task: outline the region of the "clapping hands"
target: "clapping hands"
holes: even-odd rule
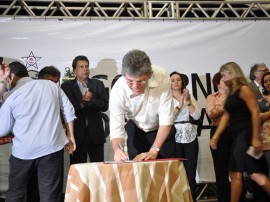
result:
[[[189,102],[190,103],[191,102],[191,98],[190,95],[189,90],[185,88],[183,91],[183,93],[182,93],[184,98],[184,102]]]
[[[84,104],[88,104],[91,100],[93,95],[90,91],[88,87],[87,89],[84,96],[83,95],[82,101]]]

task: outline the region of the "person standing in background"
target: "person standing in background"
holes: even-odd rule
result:
[[[174,121],[175,133],[175,157],[180,158],[186,158],[187,160],[183,161],[189,182],[193,199],[193,201],[196,201],[196,190],[197,186],[196,181],[196,176],[197,162],[199,149],[199,145],[197,135],[197,125],[193,124],[193,120],[198,120],[200,117],[200,111],[197,106],[195,99],[190,95],[185,82],[183,75],[177,72],[173,72],[170,74],[171,82],[171,87],[173,96],[175,121]],[[171,132],[174,131],[174,128],[173,128]]]
[[[42,79],[49,80],[53,81],[54,83],[58,83],[60,79],[61,74],[59,70],[56,67],[52,66],[45,66],[45,67],[41,69],[38,75],[38,79]]]
[[[0,102],[1,100],[0,104],[0,108],[1,107],[3,100],[3,96],[6,89],[7,84],[8,86],[8,81],[7,81],[10,74],[10,69],[7,65],[2,63],[3,64],[0,64],[1,71],[2,75],[0,75],[4,79],[0,80]]]
[[[256,95],[257,98],[261,98],[263,94],[262,80],[262,76],[269,71],[268,67],[263,63],[256,63],[251,67],[250,72],[249,79],[250,77],[251,82],[249,83],[251,87],[254,91]],[[243,176],[244,180],[245,188],[247,188],[247,194],[245,195],[252,195],[254,200],[257,200],[261,202],[268,201],[268,199],[264,200],[267,196],[265,196],[265,194],[261,189],[255,182],[251,180],[249,175],[245,172]],[[265,173],[263,174],[269,175],[268,170],[268,164],[266,159],[264,155],[260,160],[260,164],[261,163],[263,168],[265,168],[263,172]]]
[[[27,187],[33,173],[38,173],[39,193],[43,202],[58,202],[62,195],[63,170],[61,169],[63,165],[63,151],[65,146],[69,154],[72,154],[76,148],[73,132],[73,120],[76,118],[74,114],[74,109],[66,96],[60,87],[49,81],[31,80],[12,92],[0,109],[0,132],[1,136],[7,134],[12,130],[14,135],[13,141],[12,152],[10,160],[9,188],[6,197],[6,202],[15,201],[23,201],[26,195]],[[0,96],[2,96],[3,90],[8,79],[12,86],[18,84],[20,79],[17,78],[13,70],[20,69],[19,72],[27,72],[26,68],[22,63],[14,62],[8,66],[0,65]],[[60,117],[60,109],[64,117],[67,129],[67,138],[63,128]]]
[[[251,81],[250,84],[251,87],[254,91],[256,95],[257,96],[261,96],[263,92],[261,91],[263,90],[262,88],[261,81],[262,77],[265,73],[269,72],[269,70],[267,66],[263,63],[257,63],[252,66],[250,70],[250,75],[249,77]]]
[[[76,150],[70,158],[70,164],[83,163],[87,163],[87,155],[88,153],[91,162],[100,162],[104,161],[104,143],[106,142],[105,133],[102,120],[101,113],[107,111],[108,107],[108,95],[103,83],[103,82],[97,79],[89,79],[90,72],[89,65],[89,61],[87,57],[82,55],[78,55],[80,56],[75,57],[72,63],[73,71],[76,76],[76,78],[72,80],[62,83],[61,87],[66,94],[75,109],[75,113],[77,118],[74,123],[74,133],[77,146]]]
[[[270,72],[268,72],[262,76],[262,86],[264,90],[263,93],[263,95],[257,98],[259,106],[261,112],[262,132],[262,139],[264,155],[267,161],[268,165],[268,174],[270,174]]]
[[[232,143],[232,136],[230,126],[227,126],[224,130],[220,137],[217,148],[218,149],[214,150],[210,147],[211,152],[213,160],[216,179],[217,190],[217,194],[218,202],[230,202],[230,184],[228,167],[231,149]],[[211,120],[210,138],[212,138],[220,122],[222,116],[224,112],[224,103],[228,95],[229,91],[228,87],[226,86],[221,78],[220,71],[213,76],[212,82],[215,92],[207,96],[206,103],[206,112],[208,116]]]
[[[19,62],[17,61],[15,61],[9,64],[10,74],[9,78],[10,84],[10,88],[11,86],[12,90],[6,93],[3,97],[3,104],[7,98],[15,91],[25,84],[33,80],[30,78],[27,70],[25,66]]]
[[[27,196],[24,201],[33,202],[39,202],[40,200],[39,192],[38,191],[38,182],[37,173],[33,173],[33,174],[29,182],[27,190]],[[45,66],[40,70],[38,75],[38,79],[42,79],[49,80],[55,83],[58,83],[60,79],[61,74],[59,70],[56,67],[52,66]],[[65,125],[64,123],[64,119],[62,115],[63,114],[60,114],[63,125]],[[62,202],[65,199],[61,199]],[[63,186],[63,185],[64,184],[60,185]],[[63,167],[62,169],[64,169]]]
[[[115,161],[127,160],[128,158],[140,161],[144,160],[160,158],[168,158],[174,156],[174,136],[168,136],[174,119],[173,112],[173,106],[169,75],[165,69],[152,65],[149,57],[145,52],[137,49],[135,49],[128,52],[122,59],[122,76],[116,82],[111,90],[110,99],[110,135]],[[126,132],[128,137],[127,142],[128,154],[122,150],[120,145],[124,146]],[[127,124],[125,118],[127,118]]]
[[[252,180],[256,182],[270,196],[270,182],[267,176],[262,173],[262,169],[258,160],[246,153],[251,145],[256,155],[262,151],[262,145],[259,134],[260,126],[259,108],[257,102],[255,94],[249,85],[239,65],[233,62],[229,62],[221,66],[220,71],[225,85],[229,87],[229,94],[224,105],[224,111],[219,125],[210,141],[210,145],[213,150],[217,149],[219,139],[227,125],[230,124],[233,140],[231,153],[229,166],[229,170],[231,181],[231,202],[239,202],[243,186],[242,173],[246,172],[250,174]]]

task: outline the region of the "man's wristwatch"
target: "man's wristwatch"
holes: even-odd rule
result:
[[[152,145],[151,149],[152,148],[158,153],[160,150],[161,149],[153,145]]]

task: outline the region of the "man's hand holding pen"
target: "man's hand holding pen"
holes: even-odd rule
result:
[[[118,161],[122,161],[129,160],[129,156],[128,156],[127,152],[125,152],[124,148],[119,142],[118,144],[118,148],[120,148],[116,150],[115,156],[115,160]]]

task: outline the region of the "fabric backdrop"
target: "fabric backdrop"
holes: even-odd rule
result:
[[[209,122],[204,112],[206,96],[212,92],[211,81],[211,76],[217,72],[222,64],[231,61],[237,62],[248,76],[250,68],[253,64],[263,62],[270,66],[269,48],[270,44],[270,21],[172,21],[168,20],[162,21],[123,21],[98,20],[90,21],[58,21],[54,20],[44,21],[40,20],[22,21],[14,21],[10,19],[1,19],[0,24],[1,29],[0,34],[0,57],[17,59],[23,62],[34,77],[41,68],[48,65],[53,65],[60,69],[64,78],[70,76],[71,64],[76,55],[86,55],[90,61],[91,75],[101,79],[110,92],[113,79],[119,74],[121,67],[121,59],[126,52],[133,49],[142,49],[150,56],[152,63],[166,68],[168,72],[177,71],[187,75],[190,81],[188,87],[198,101],[198,105],[202,110],[204,127],[200,133],[199,142],[200,149],[198,163],[198,182],[215,181],[211,155],[209,147]],[[108,142],[106,152],[106,160],[112,160],[110,147]],[[4,147],[0,145],[0,152]]]

